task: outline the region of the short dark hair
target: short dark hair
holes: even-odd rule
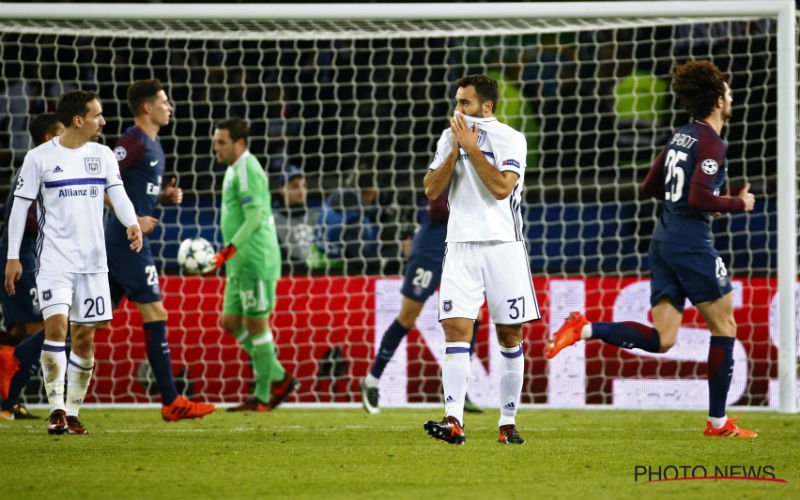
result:
[[[672,88],[683,108],[690,114],[692,118],[701,119],[708,117],[712,112],[719,98],[724,97],[726,79],[717,66],[709,61],[690,61],[676,67],[672,76]]]
[[[56,114],[59,121],[67,128],[71,126],[74,116],[78,116],[85,117],[88,110],[88,103],[94,100],[99,100],[98,94],[94,91],[80,90],[74,90],[65,93],[60,96],[57,106]]]
[[[138,116],[144,103],[155,98],[160,91],[165,89],[162,83],[159,79],[148,79],[144,80],[139,80],[133,83],[127,90],[127,96],[128,106],[134,117]]]
[[[48,133],[54,135],[58,128],[59,120],[55,113],[44,113],[34,117],[30,122],[28,129],[36,146],[40,145],[45,142],[45,137]]]
[[[236,142],[240,139],[244,139],[246,144],[249,137],[249,125],[243,118],[234,117],[217,122],[215,126],[216,129],[223,129],[228,130],[232,141]]]
[[[499,96],[498,85],[497,81],[487,75],[479,74],[475,74],[462,77],[457,82],[457,87],[462,88],[470,86],[475,86],[476,92],[482,103],[486,101],[491,101],[493,105],[492,111],[496,113]]]

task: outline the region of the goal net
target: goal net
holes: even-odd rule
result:
[[[285,257],[272,324],[281,361],[302,383],[291,403],[359,404],[358,379],[366,374],[384,331],[399,312],[401,279],[408,244],[427,207],[421,183],[439,136],[453,111],[454,80],[469,73],[486,73],[500,82],[499,119],[524,133],[528,142],[524,213],[527,246],[543,320],[524,326],[526,373],[522,403],[572,407],[595,405],[629,408],[704,408],[707,403],[706,362],[709,333],[696,309],[687,307],[677,345],[666,355],[624,350],[595,342],[581,343],[548,362],[543,353],[545,342],[571,310],[582,310],[591,321],[650,321],[647,249],[657,216],[655,203],[639,190],[645,173],[673,130],[689,118],[673,101],[668,78],[675,65],[690,59],[710,59],[730,76],[734,114],[723,134],[728,146],[730,190],[750,182],[757,200],[755,211],[715,218],[716,247],[730,270],[738,331],[729,404],[778,407],[778,361],[783,341],[797,342],[797,335],[780,337],[778,302],[778,195],[781,182],[795,182],[779,175],[779,123],[778,16],[730,14],[683,17],[628,17],[622,3],[616,16],[524,16],[471,20],[358,18],[314,21],[308,11],[272,20],[266,5],[249,19],[175,19],[157,14],[170,6],[141,5],[143,18],[121,19],[108,4],[106,19],[0,18],[0,165],[18,167],[31,144],[26,131],[29,116],[53,109],[60,92],[76,88],[99,90],[107,122],[101,139],[110,146],[133,122],[124,100],[127,87],[137,79],[160,78],[175,106],[173,121],[160,135],[168,160],[167,175],[175,175],[186,196],[181,206],[161,208],[158,230],[150,237],[161,275],[175,375],[181,391],[203,401],[235,403],[249,394],[252,372],[247,354],[219,327],[224,275],[183,276],[176,262],[181,240],[199,235],[220,246],[219,211],[223,166],[215,161],[211,145],[214,122],[234,115],[248,119],[251,128],[250,151],[266,166],[276,207],[283,205],[286,179],[302,171],[309,189],[301,210],[290,211],[291,244]],[[140,405],[160,401],[146,358],[138,312],[127,302],[117,309],[111,328],[97,334],[95,378],[87,402]],[[440,364],[444,348],[433,295],[381,379],[381,405],[441,404]],[[330,197],[354,186],[354,179],[367,171],[379,189],[374,203],[361,198],[354,208],[359,232],[341,259],[321,258],[313,248],[314,226]],[[484,309],[472,366],[471,399],[480,405],[496,406],[499,354],[488,312]],[[28,403],[44,401],[36,380],[25,394]]]

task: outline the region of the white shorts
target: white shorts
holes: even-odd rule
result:
[[[77,323],[85,323],[89,324],[112,319],[113,306],[111,302],[107,272],[87,274],[80,273],[45,271],[39,271],[36,277],[38,297],[43,318],[46,319],[55,314],[69,314],[70,321]]]
[[[454,318],[476,319],[486,296],[492,321],[496,324],[518,324],[536,320],[541,318],[530,272],[527,252],[523,242],[472,242],[468,243],[447,243],[440,287],[439,320]]]

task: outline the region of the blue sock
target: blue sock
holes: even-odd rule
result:
[[[22,392],[30,379],[39,369],[39,360],[44,340],[44,332],[41,331],[36,334],[27,338],[15,346],[14,353],[19,362],[19,369],[13,376],[11,380],[7,399],[3,401],[1,405],[3,410],[11,411],[12,407],[17,403]]]
[[[178,396],[177,390],[174,384],[169,346],[166,340],[166,330],[165,321],[155,321],[142,324],[145,336],[145,343],[148,360],[152,369],[162,397],[162,405],[170,405]]]
[[[476,348],[477,337],[480,324],[476,318],[473,325],[473,333],[472,338],[470,344],[470,359],[474,356]]]
[[[385,332],[377,355],[370,370],[371,375],[379,379],[384,371],[387,364],[391,359],[403,338],[405,337],[409,330],[395,320]]]
[[[597,338],[609,344],[629,349],[635,348],[639,348],[649,352],[658,353],[660,350],[660,337],[657,330],[637,322],[625,321],[627,322],[605,323],[591,323],[592,333],[591,338]]]
[[[709,417],[721,418],[725,416],[726,402],[728,392],[731,383],[734,363],[732,355],[735,339],[731,337],[715,336],[711,336],[708,357]]]

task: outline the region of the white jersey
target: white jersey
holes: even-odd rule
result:
[[[38,201],[38,219],[39,233],[36,246],[39,270],[84,273],[107,272],[103,222],[104,196],[106,190],[113,186],[122,184],[117,161],[112,151],[106,146],[91,141],[76,149],[61,147],[59,136],[27,152],[17,182],[14,196]]]
[[[499,171],[510,171],[519,175],[518,179],[510,195],[502,200],[495,199],[478,175],[467,154],[461,149],[450,186],[448,202],[450,211],[447,229],[446,242],[470,242],[489,241],[506,242],[523,240],[522,218],[520,209],[527,155],[527,144],[524,135],[494,118],[477,118],[464,115],[471,127],[473,123],[478,125],[478,146],[488,161]],[[438,142],[436,154],[428,169],[433,170],[439,168],[452,151],[452,131],[448,127],[442,134]]]

